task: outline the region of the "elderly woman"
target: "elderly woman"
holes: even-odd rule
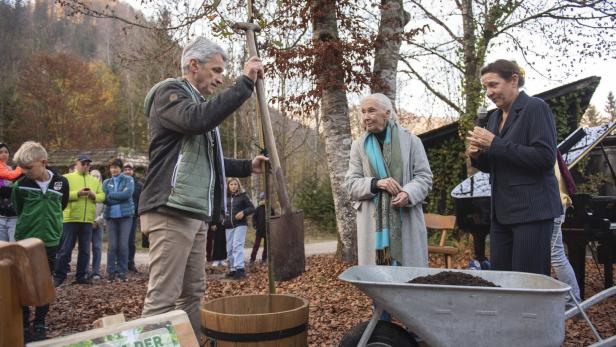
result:
[[[555,218],[560,216],[562,212],[557,181],[554,171],[556,159],[556,132],[554,120],[551,110],[543,100],[529,96],[518,89],[524,85],[524,73],[516,63],[508,60],[497,60],[481,69],[481,82],[485,89],[487,96],[499,109],[490,116],[486,129],[478,127],[469,132],[467,154],[471,159],[473,166],[490,174],[491,192],[491,218],[490,241],[492,266],[492,270],[509,270],[550,275],[550,244]]]
[[[364,98],[361,103],[363,121],[366,132],[352,144],[349,166],[345,179],[345,185],[357,211],[357,223],[358,255],[360,265],[396,265],[426,267],[428,263],[427,233],[421,205],[431,188],[432,182],[432,175],[424,148],[419,138],[398,125],[395,120],[395,114],[390,100],[384,94],[373,94]]]

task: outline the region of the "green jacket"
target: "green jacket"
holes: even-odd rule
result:
[[[62,230],[62,225],[63,221],[62,210],[68,205],[68,196],[69,192],[68,181],[62,176],[52,172],[53,175],[45,193],[43,193],[37,182],[27,177],[21,179],[13,186],[11,196],[13,205],[17,214],[17,219],[15,231],[15,240],[21,240],[32,237],[41,239],[44,243],[46,247],[58,246]]]
[[[64,175],[64,177],[68,180],[70,189],[69,198],[69,205],[64,211],[64,222],[93,223],[95,219],[96,203],[102,203],[105,199],[105,195],[103,191],[101,182],[97,179],[89,174],[90,173],[83,175],[75,171]],[[83,188],[87,187],[96,194],[96,199],[94,202],[86,196],[78,197],[77,193]]]

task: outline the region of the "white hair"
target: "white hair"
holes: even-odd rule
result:
[[[206,63],[212,59],[216,54],[220,54],[225,62],[228,60],[228,56],[224,50],[216,43],[202,36],[200,36],[189,42],[184,48],[181,57],[182,72],[188,71],[188,65],[191,59],[195,59],[201,63]]]
[[[14,155],[14,159],[15,163],[19,166],[24,166],[37,161],[43,160],[47,160],[48,156],[47,152],[43,146],[40,143],[32,141],[25,141],[20,147]]]
[[[375,101],[379,105],[386,111],[389,111],[389,119],[393,121],[397,121],[397,116],[392,104],[391,100],[385,95],[381,93],[375,93],[365,97],[361,100],[360,104],[370,100]]]

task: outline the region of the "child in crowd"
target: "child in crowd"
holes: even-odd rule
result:
[[[263,240],[263,249],[261,258],[262,264],[266,263],[267,259],[266,219],[265,200],[265,193],[261,192],[258,197],[258,206],[255,211],[253,215],[253,226],[255,230],[256,234],[254,243],[250,258],[250,264],[253,265],[256,259],[257,254],[260,246],[261,240]],[[271,215],[274,215],[274,211],[270,206],[271,211]]]
[[[10,153],[8,145],[4,143],[0,143],[0,241],[15,242],[14,235],[15,230],[16,216],[10,200],[12,182],[21,176],[22,174],[21,168],[17,167],[14,171],[7,163],[10,157]]]
[[[229,271],[225,276],[240,279],[245,277],[244,258],[244,246],[247,228],[247,217],[253,213],[255,209],[247,193],[243,191],[240,182],[237,178],[229,178],[227,182],[227,215],[224,222],[224,226],[226,230],[226,239],[227,253],[229,264]]]
[[[15,235],[16,242],[27,238],[38,238],[44,242],[50,271],[53,271],[55,260],[63,225],[63,210],[68,204],[69,193],[68,182],[63,176],[56,173],[47,168],[47,151],[38,142],[26,141],[15,154],[15,161],[22,169],[25,176],[13,186],[11,199],[17,215]],[[45,318],[49,310],[49,305],[36,307],[33,323],[33,335],[30,334],[30,324],[29,320],[30,310],[29,306],[24,306],[23,315],[25,342],[41,340],[46,338],[46,331]]]

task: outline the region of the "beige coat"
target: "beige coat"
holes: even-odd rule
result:
[[[423,215],[422,204],[431,188],[432,184],[432,174],[425,151],[420,139],[403,128],[398,126],[402,158],[403,174],[402,188],[409,196],[409,204],[402,208],[402,248],[403,256],[401,260],[402,266],[427,267],[428,263],[427,232]],[[349,166],[345,179],[345,186],[357,212],[357,225],[358,255],[359,265],[375,265],[375,236],[376,222],[374,217],[376,204],[371,200],[375,195],[370,192],[372,177],[369,161],[364,149],[364,142],[366,133],[352,143]]]

